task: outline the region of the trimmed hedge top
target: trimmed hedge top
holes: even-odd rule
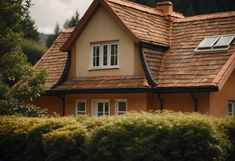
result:
[[[235,120],[227,118],[223,119],[218,119],[198,114],[187,114],[167,112],[158,113],[133,113],[121,116],[105,117],[99,117],[59,118],[38,118],[12,117],[0,117],[0,161],[70,161],[163,161],[234,161],[235,145]]]

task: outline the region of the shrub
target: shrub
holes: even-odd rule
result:
[[[83,154],[85,138],[85,132],[84,128],[80,125],[79,124],[77,125],[70,125],[51,132],[45,135],[44,135],[43,139],[45,152],[47,153],[47,157],[46,161],[65,161],[63,160],[70,161],[74,161],[72,160],[80,161],[84,161],[85,159]]]
[[[94,161],[98,160],[109,161],[119,160],[126,161],[173,161],[171,160],[179,161],[194,161],[207,160],[220,161],[225,160],[226,155],[229,148],[229,142],[222,132],[218,131],[214,125],[213,122],[198,115],[190,116],[192,115],[179,115],[173,114],[165,114],[161,115],[151,114],[136,114],[124,116],[121,118],[114,120],[108,122],[103,126],[94,130],[87,147],[87,153],[88,161]]]
[[[10,116],[4,116],[0,117],[0,161],[65,161],[63,160],[72,161],[138,161],[204,161],[234,161],[235,137],[235,120],[229,119],[218,119],[198,114],[188,114],[163,112],[164,113],[135,113],[117,117],[107,117],[95,118],[91,117],[69,118],[30,118]]]
[[[229,118],[225,118],[227,119],[218,120],[218,123],[219,127],[218,125],[219,130],[220,130],[227,135],[228,138],[231,142],[232,146],[230,150],[229,154],[227,158],[227,161],[235,161],[235,119]]]
[[[46,157],[47,159],[47,154],[45,150],[43,148],[43,135],[44,135],[52,131],[62,128],[67,125],[76,123],[75,120],[71,119],[63,118],[58,119],[52,118],[48,118],[46,119],[41,119],[40,123],[35,126],[31,127],[27,135],[27,148],[25,152],[26,156],[26,161],[33,161],[31,160],[38,161],[44,161]]]
[[[34,119],[22,118],[18,118],[14,116],[10,116],[6,117],[7,116],[4,116],[0,117],[0,161],[24,161],[25,157],[24,153],[26,149],[26,137],[30,126],[34,126],[38,122]]]

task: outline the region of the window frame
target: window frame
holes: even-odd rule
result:
[[[76,100],[75,111],[75,116],[80,116],[88,114],[87,113],[87,103],[86,99],[78,99]],[[85,111],[79,111],[78,108],[78,104],[80,103],[85,103]],[[84,114],[78,114],[78,112],[84,112]]]
[[[115,113],[116,115],[120,115],[127,114],[128,110],[128,103],[127,99],[115,99]],[[126,111],[125,112],[121,111],[119,111],[119,105],[118,107],[119,103],[118,105],[119,102],[125,102],[126,104]]]
[[[229,100],[227,104],[227,115],[233,117],[235,117],[235,101],[233,101]],[[229,109],[229,104],[233,105],[232,106],[232,111],[230,114]]]
[[[119,56],[120,58],[119,49],[119,42],[115,41],[111,42],[105,42],[95,43],[91,43],[91,47],[89,48],[91,48],[90,61],[90,70],[107,69],[112,69],[119,68]],[[117,64],[115,65],[111,65],[111,46],[113,45],[117,45]],[[93,48],[96,46],[100,47],[99,48],[99,66],[94,66],[94,55]],[[104,46],[107,45],[107,65],[104,65]]]
[[[110,116],[110,100],[108,99],[96,99],[92,100],[92,115],[95,116],[100,117],[98,114],[98,103],[105,103],[103,104],[108,103],[108,115],[105,115],[105,108],[103,105],[103,112],[104,112],[102,116]]]

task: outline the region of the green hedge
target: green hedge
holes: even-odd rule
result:
[[[235,145],[235,120],[227,118],[223,119],[218,119],[198,114],[188,114],[164,112],[165,113],[135,113],[117,117],[111,117],[93,118],[89,117],[75,118],[35,118],[13,117],[0,117],[0,161],[65,161],[136,161],[214,161],[234,161]]]

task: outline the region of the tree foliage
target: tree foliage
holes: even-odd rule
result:
[[[233,0],[169,0],[173,2],[174,6],[174,10],[178,12],[182,13],[186,16],[196,15],[201,14],[218,12],[229,11],[234,11],[235,9],[235,1]],[[129,0],[137,3],[153,7],[155,6],[156,2],[163,1],[161,0]]]
[[[44,91],[45,75],[45,71],[36,72],[28,62],[26,57],[22,50],[21,46],[21,42],[24,34],[19,30],[22,18],[27,10],[29,6],[18,0],[19,1],[0,1],[0,115],[7,114],[27,114],[28,111],[32,111],[31,107],[27,105],[28,101],[33,98],[40,95],[40,93]],[[37,111],[40,113],[43,111]]]
[[[49,49],[53,43],[61,32],[60,28],[58,23],[57,22],[54,30],[54,33],[48,36],[48,37],[46,44]]]
[[[29,62],[33,65],[40,59],[45,52],[46,52],[47,48],[45,45],[40,42],[34,40],[28,39],[23,39],[22,43],[22,47],[23,51],[25,54],[27,58],[28,62]]]
[[[76,13],[71,17],[71,19],[66,20],[64,24],[64,28],[66,29],[67,28],[76,26],[80,18],[78,11],[74,12]]]
[[[79,18],[79,14],[77,10],[75,13],[70,19],[66,20],[63,26],[65,29],[76,26],[77,22],[78,24]],[[54,33],[50,35],[49,36],[46,43],[48,48],[51,46],[61,32],[60,28],[58,23],[57,23],[54,30]]]

